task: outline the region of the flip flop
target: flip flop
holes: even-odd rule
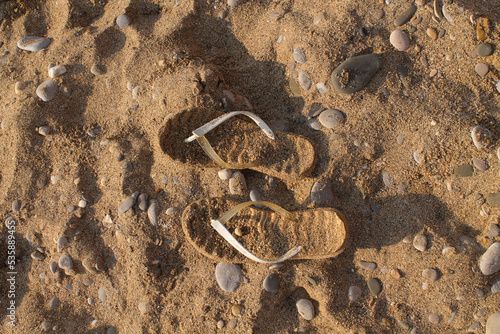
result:
[[[332,208],[318,208],[289,212],[274,203],[263,201],[246,202],[242,203],[235,200],[223,198],[205,198],[190,204],[184,211],[182,215],[182,227],[189,243],[203,255],[215,261],[232,262],[243,262],[246,258],[263,263],[278,263],[290,259],[323,259],[336,256],[344,250],[346,242],[347,231],[343,214]],[[265,205],[274,211],[264,210],[251,206],[255,204]]]
[[[225,113],[213,109],[193,108],[173,114],[166,119],[159,132],[159,142],[164,153],[175,161],[192,165],[204,167],[209,164],[211,159],[219,166],[230,169],[252,169],[278,178],[295,180],[308,176],[316,165],[316,151],[311,142],[304,136],[277,131],[272,131],[266,123],[256,115],[247,111],[236,111]],[[246,116],[255,122],[257,126],[246,119],[234,116]],[[198,145],[192,141],[198,141]],[[210,143],[214,143],[214,148]]]

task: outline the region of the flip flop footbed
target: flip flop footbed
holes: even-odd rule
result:
[[[315,165],[316,159],[316,153],[313,145],[308,139],[302,136],[283,132],[275,131],[275,141],[267,137],[257,125],[241,116],[237,116],[228,120],[211,131],[205,136],[219,156],[226,162],[232,165],[245,164],[252,164],[250,168],[283,179],[298,178],[306,176],[311,172]],[[191,132],[206,123],[224,114],[213,109],[193,108],[169,116],[161,128],[159,135],[160,145],[163,151],[174,160],[193,165],[208,165],[216,166],[205,153],[197,142],[184,143],[185,139],[191,136]]]
[[[343,249],[347,234],[342,214],[332,208],[322,208],[310,209],[293,212],[295,220],[288,220],[279,214],[269,210],[252,207],[247,207],[238,213],[225,224],[226,228],[235,236],[240,243],[258,257],[269,260],[278,258],[293,248],[300,245],[302,249],[294,259],[315,259],[328,258],[339,254]],[[182,227],[188,241],[202,254],[216,261],[235,262],[240,262],[248,260],[230,245],[210,224],[211,219],[217,219],[222,215],[240,202],[231,199],[219,198],[209,198],[196,201],[185,209],[182,216]],[[238,227],[241,232],[241,236],[234,234]]]

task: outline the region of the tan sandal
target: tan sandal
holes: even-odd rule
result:
[[[246,111],[237,111],[225,113],[211,109],[199,108],[193,108],[169,116],[165,121],[159,132],[159,139],[162,150],[175,161],[204,167],[212,160],[221,167],[231,169],[252,169],[278,178],[294,180],[308,176],[316,165],[316,152],[314,147],[308,139],[300,135],[271,130],[263,120],[253,113]],[[247,120],[237,116],[249,117],[257,126]],[[209,142],[215,143],[213,148]],[[199,146],[192,142],[197,141]]]
[[[242,203],[235,200],[223,198],[205,198],[190,204],[184,211],[182,217],[182,227],[189,243],[193,245],[200,253],[213,260],[227,262],[242,262],[246,258],[263,263],[279,263],[291,258],[296,259],[323,259],[333,257],[339,254],[344,250],[347,234],[343,213],[331,208],[318,208],[289,212],[273,203],[264,201]],[[274,211],[262,210],[251,205],[260,204],[268,207]]]

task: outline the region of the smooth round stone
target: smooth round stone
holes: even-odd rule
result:
[[[370,278],[367,282],[368,287],[371,293],[375,295],[376,295],[380,294],[382,290],[382,286],[380,281],[376,278]]]
[[[376,54],[367,54],[349,58],[334,70],[331,76],[332,83],[335,89],[339,92],[348,94],[360,91],[366,86],[373,76],[382,66],[382,61],[380,55]]]
[[[232,171],[228,169],[224,169],[218,172],[218,174],[219,178],[222,180],[229,180],[232,175]]]
[[[375,270],[377,268],[377,264],[373,262],[361,261],[359,261],[358,264],[360,267],[361,268],[367,270]]]
[[[500,311],[489,316],[486,323],[486,334],[500,334]]]
[[[228,0],[227,3],[229,7],[233,8],[237,6],[238,6],[239,2],[239,0]]]
[[[135,205],[138,195],[139,197],[139,193],[140,192],[136,191],[129,197],[119,206],[118,211],[121,213],[125,213]]]
[[[215,271],[216,280],[221,289],[227,292],[232,292],[236,290],[239,286],[243,276],[240,266],[233,264],[221,262],[217,264]]]
[[[492,293],[496,293],[500,292],[500,279],[497,279],[493,284],[491,288],[491,291]]]
[[[469,177],[473,175],[473,167],[469,164],[465,164],[457,167],[453,170],[454,174],[463,177]]]
[[[41,325],[42,329],[45,331],[49,330],[51,326],[51,323],[47,321],[43,321]]]
[[[53,261],[49,264],[50,272],[51,270],[52,274],[55,274],[57,270],[58,265],[57,262]]]
[[[57,242],[57,248],[58,252],[61,252],[66,245],[67,245],[68,241],[66,237],[63,236],[59,238]]]
[[[79,201],[78,206],[81,208],[85,208],[87,205],[87,201],[82,199],[82,200]]]
[[[274,274],[270,274],[264,279],[263,283],[263,287],[267,292],[271,294],[275,294],[278,293],[279,289],[279,282],[277,276]]]
[[[483,63],[478,63],[477,65],[476,63],[475,70],[476,72],[479,76],[484,77],[489,71],[489,67],[487,64]]]
[[[401,51],[405,51],[409,48],[410,44],[410,42],[408,36],[404,31],[400,30],[395,30],[391,33],[390,38],[390,42],[397,50]]]
[[[484,57],[489,56],[493,53],[493,49],[491,45],[487,43],[482,43],[477,46],[476,50],[479,57]]]
[[[318,119],[321,124],[322,125],[327,128],[331,129],[335,128],[341,124],[344,123],[345,119],[343,114],[339,111],[334,109],[329,109],[324,111],[319,115]]]
[[[434,40],[435,40],[439,37],[438,36],[437,32],[435,28],[429,27],[426,32],[427,32],[427,35]]]
[[[305,55],[302,50],[298,47],[296,47],[293,52],[293,57],[294,59],[297,63],[302,64],[306,62],[307,60],[306,56]]]
[[[157,226],[158,224],[158,217],[159,207],[159,203],[157,200],[153,199],[152,198],[149,202],[149,206],[147,212],[148,217],[150,222],[153,226]]]
[[[94,64],[91,68],[91,73],[97,76],[104,74],[106,71],[104,67],[100,65],[96,64]]]
[[[491,223],[488,230],[487,235],[490,239],[493,239],[499,236],[500,234],[500,228],[497,224]]]
[[[37,88],[36,91],[37,96],[44,101],[47,102],[53,99],[54,98],[57,91],[57,86],[53,80],[49,79],[40,84]]]
[[[316,85],[317,91],[318,89],[319,94],[322,94],[328,91],[328,87],[324,84],[326,83],[317,83]]]
[[[20,49],[33,52],[37,52],[49,46],[52,40],[47,38],[31,36],[30,36],[20,39],[17,43],[17,45]]]
[[[100,287],[98,290],[98,297],[102,302],[106,302],[107,301],[107,297],[106,290],[104,287]]]
[[[254,188],[253,187],[250,191],[249,196],[251,201],[262,201],[263,199],[262,195],[261,194],[258,189]],[[260,208],[264,208],[264,206],[260,204],[256,204],[253,206]]]
[[[480,150],[481,150],[489,146],[490,142],[491,144],[492,135],[491,131],[479,125],[474,127],[471,131],[471,135],[474,145]]]
[[[439,315],[437,314],[430,314],[428,318],[428,319],[431,324],[437,325],[440,323],[440,319],[441,320]]]
[[[427,239],[425,235],[420,233],[416,235],[413,240],[413,247],[418,250],[418,251],[423,252],[427,249]]]
[[[61,269],[68,270],[72,269],[73,266],[73,262],[71,257],[67,254],[63,254],[59,259],[58,264]]]
[[[229,180],[229,190],[232,195],[244,195],[247,191],[247,186],[245,178],[243,174],[239,171],[238,171],[234,173],[233,174]]]
[[[481,257],[479,262],[479,266],[481,271],[484,275],[492,275],[500,270],[500,242],[493,243]]]
[[[362,295],[362,291],[359,287],[355,286],[350,286],[348,291],[348,295],[349,301],[354,302],[358,300],[361,296]]]
[[[48,126],[42,126],[38,128],[38,133],[43,136],[47,136],[48,135],[50,131],[50,127]]]
[[[411,6],[399,15],[398,15],[394,21],[394,25],[397,26],[401,26],[410,21],[412,17],[413,17],[417,10],[417,6],[413,5]]]
[[[423,270],[422,275],[423,277],[428,279],[431,281],[437,281],[440,277],[439,273],[437,270],[429,268],[427,268]]]
[[[374,10],[373,15],[375,19],[382,19],[384,17],[385,13],[383,9],[379,8]]]
[[[309,78],[305,73],[303,70],[300,70],[298,76],[298,82],[302,89],[303,89],[306,91],[307,91],[311,88],[312,84],[310,79]]]
[[[306,320],[311,320],[313,319],[315,315],[315,311],[313,306],[310,300],[306,299],[299,299],[296,303],[296,305],[299,315]]]
[[[474,159],[476,158],[472,159],[473,163],[473,164],[478,170],[483,171],[487,170],[489,167],[487,163],[484,160],[480,159]]]
[[[317,118],[312,118],[307,121],[308,126],[317,131],[321,130],[322,129],[322,125],[319,122]]]
[[[315,182],[311,190],[311,201],[318,205],[331,205],[333,202],[333,193],[331,183],[329,180],[320,180]]]
[[[32,259],[40,261],[43,261],[45,259],[45,255],[42,253],[38,251],[34,251],[31,255]]]
[[[66,73],[66,69],[64,65],[60,65],[56,66],[49,68],[48,73],[50,78],[54,78],[63,74]]]
[[[239,304],[236,304],[232,306],[231,311],[231,312],[233,316],[237,316],[241,315],[242,309],[243,311],[243,306]]]
[[[140,194],[137,200],[137,203],[140,210],[144,211],[148,208],[148,204],[147,195],[146,193],[141,193],[143,194]]]
[[[49,305],[50,305],[50,309],[53,309],[51,310],[58,308],[60,305],[60,301],[57,297],[53,297],[55,298],[52,298]]]
[[[127,14],[120,14],[116,19],[116,23],[120,29],[125,29],[130,23],[130,19]]]
[[[14,212],[18,212],[20,210],[21,206],[21,201],[19,200],[15,200],[12,204],[12,209]]]

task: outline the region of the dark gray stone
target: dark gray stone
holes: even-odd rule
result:
[[[308,299],[300,299],[296,302],[296,306],[300,316],[306,320],[311,320],[314,318],[315,314],[314,306],[312,304]]]
[[[479,262],[479,266],[481,271],[484,275],[492,275],[500,270],[500,242],[493,243],[481,257]]]
[[[484,57],[489,56],[493,54],[493,49],[491,45],[487,43],[482,43],[478,45],[476,49],[477,55],[479,57]]]
[[[125,29],[130,23],[130,19],[127,14],[122,14],[116,18],[116,23],[120,29]]]
[[[382,286],[380,281],[376,278],[370,278],[367,282],[368,287],[371,293],[375,295],[376,295],[380,294],[382,290]]]
[[[279,282],[277,276],[273,274],[269,274],[264,280],[263,283],[263,287],[267,292],[271,294],[275,294],[278,293],[279,289]]]
[[[136,202],[138,195],[139,197],[139,191],[135,192],[128,198],[119,206],[118,210],[120,213],[124,213],[128,211],[129,209],[133,207],[133,206]]]
[[[397,26],[401,26],[405,24],[410,21],[411,18],[413,17],[417,10],[417,6],[413,5],[411,6],[399,15],[398,15],[394,21],[394,25]]]
[[[366,86],[373,76],[382,66],[381,56],[377,54],[368,54],[350,58],[345,61],[333,71],[331,78],[334,88],[341,93],[352,93],[360,91]]]
[[[67,270],[72,269],[73,265],[73,262],[71,257],[67,254],[63,254],[59,259],[58,264],[61,269]]]

